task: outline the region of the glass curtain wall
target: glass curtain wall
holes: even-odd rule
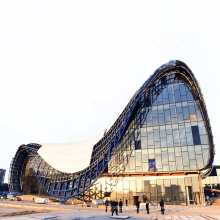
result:
[[[141,109],[142,112],[145,111],[147,115],[145,121],[141,124],[141,129],[137,129],[133,146],[129,140],[129,135],[131,131],[140,121],[135,119],[139,117],[137,115],[134,119],[127,130],[120,144],[131,150],[134,149],[129,159],[124,172],[142,172],[159,171],[196,170],[203,169],[209,161],[210,153],[208,137],[205,124],[200,110],[198,102],[185,81],[177,77],[174,73],[173,75],[165,76],[169,83],[157,97],[153,104]],[[155,87],[160,85],[163,78],[155,84]],[[109,171],[111,173],[111,165]],[[146,103],[149,100],[145,100]]]

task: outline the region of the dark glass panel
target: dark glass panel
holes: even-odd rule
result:
[[[135,150],[140,150],[141,148],[141,140],[136,140],[135,143]]]
[[[194,145],[200,145],[201,144],[199,132],[198,126],[192,126],[191,129],[192,129],[193,141]]]

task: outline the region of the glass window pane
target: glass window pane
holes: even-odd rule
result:
[[[173,135],[167,135],[167,147],[172,147],[173,145]]]
[[[189,158],[190,159],[195,159],[195,153],[194,148],[196,147],[192,146],[188,146]]]
[[[199,130],[199,134],[202,135],[206,134],[206,129],[203,121],[199,121],[198,124]]]
[[[183,117],[183,113],[178,113],[178,123],[183,123],[184,121]]]
[[[193,142],[192,133],[186,133],[187,144],[189,145],[193,145]]]
[[[162,152],[162,164],[164,165],[168,164],[168,153],[166,152]]]
[[[184,107],[183,110],[184,120],[188,120],[189,118],[189,114],[188,107]]]
[[[183,166],[189,166],[189,163],[188,152],[182,152],[183,164]]]
[[[160,141],[160,135],[159,130],[154,130],[154,141]]]
[[[173,133],[174,143],[180,143],[179,134],[179,130],[174,130]]]
[[[207,145],[208,143],[208,139],[207,135],[202,135],[201,137],[200,135],[201,144]]]

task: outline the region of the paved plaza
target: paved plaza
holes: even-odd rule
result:
[[[104,206],[92,207],[85,207],[81,205],[77,205],[75,206],[71,205],[51,204],[36,204],[29,202],[5,202],[0,202],[0,216],[4,214],[9,213],[25,211],[35,211],[40,213],[35,214],[18,216],[10,217],[0,217],[1,220],[11,219],[16,220],[26,220],[43,219],[66,220],[89,219],[93,219],[102,220],[111,219],[110,208],[106,214]],[[136,213],[134,206],[123,207],[123,213],[119,213],[119,217],[123,217],[128,216],[128,219],[146,219],[169,220],[176,219],[186,220],[188,219],[213,220],[220,219],[220,206],[210,206],[204,207],[194,206],[190,207],[186,206],[165,206],[165,215],[160,215],[160,210],[156,207],[150,209],[150,215],[146,214],[146,210],[142,207],[139,214]]]

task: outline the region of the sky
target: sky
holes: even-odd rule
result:
[[[220,30],[219,26],[220,18],[219,8],[220,4],[219,0],[199,1],[183,0],[175,1],[165,0],[139,1],[119,0],[59,1],[55,0],[23,1],[9,1],[0,1],[0,104],[0,167],[7,170],[5,182],[7,182],[10,163],[20,145],[31,143],[62,143],[80,141],[91,137],[98,133],[107,125],[121,112],[137,89],[142,85],[157,68],[171,60],[180,60],[186,63],[194,73],[201,86],[207,106],[214,137],[216,152],[214,164],[220,166],[220,153],[219,146],[220,142],[219,127],[220,119],[219,86]]]

